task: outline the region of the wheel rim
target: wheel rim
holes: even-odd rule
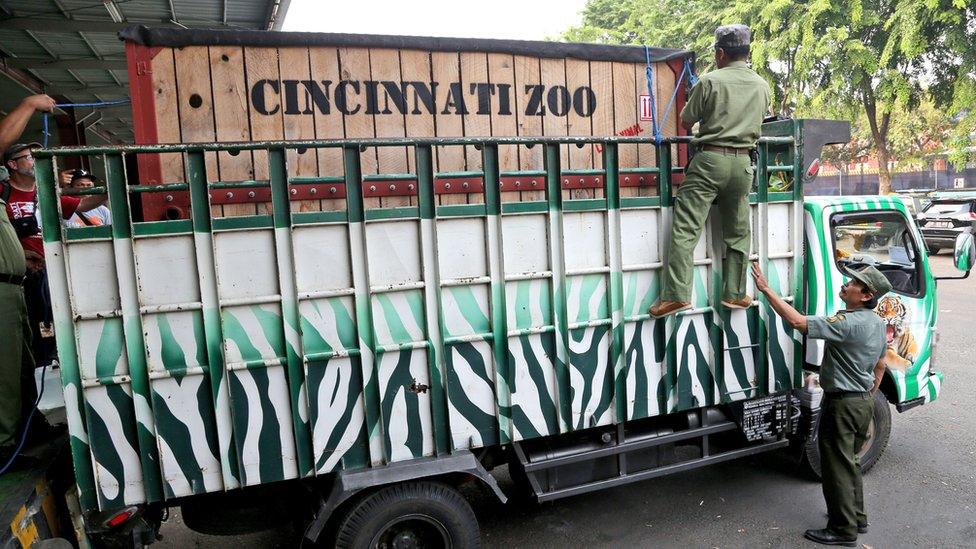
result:
[[[859,450],[857,455],[859,462],[863,463],[863,460],[870,448],[875,434],[875,421],[872,416],[867,430],[864,442]]]
[[[371,540],[369,547],[379,549],[405,549],[448,548],[453,546],[450,536],[445,526],[439,521],[431,516],[419,514],[412,514],[398,517],[386,523]]]

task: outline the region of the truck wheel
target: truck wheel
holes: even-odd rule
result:
[[[442,548],[473,549],[480,547],[480,532],[477,520],[467,500],[454,488],[438,482],[420,481],[399,484],[382,488],[360,500],[351,507],[339,525],[336,538],[336,546],[345,549]]]
[[[889,404],[883,394],[879,391],[874,394],[874,405],[873,416],[868,428],[868,435],[858,454],[860,461],[862,474],[868,472],[877,462],[886,449],[889,440],[891,427],[891,413]],[[821,464],[818,440],[814,438],[808,438],[805,443],[803,461],[805,467],[809,473],[817,479],[821,478]]]

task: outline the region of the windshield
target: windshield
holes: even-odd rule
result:
[[[953,215],[967,213],[971,211],[971,202],[934,202],[927,207],[923,212],[927,215]]]
[[[835,214],[831,220],[835,259],[841,272],[849,276],[848,270],[855,270],[867,265],[874,266],[888,278],[895,292],[916,297],[922,293],[921,265],[918,261],[918,248],[905,217],[900,213],[892,211],[872,211]]]

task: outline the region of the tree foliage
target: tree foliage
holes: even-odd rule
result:
[[[583,12],[583,25],[567,30],[563,39],[623,43],[636,43],[693,49],[706,66],[711,62],[712,30],[721,23],[743,22],[753,29],[752,61],[754,68],[771,82],[776,109],[787,115],[823,117],[829,113],[852,121],[855,135],[868,135],[871,149],[881,164],[882,192],[890,190],[889,161],[915,160],[907,136],[919,133],[919,125],[938,124],[955,163],[965,163],[976,123],[976,13],[972,0],[738,0],[730,3],[711,0],[621,0],[590,0]]]

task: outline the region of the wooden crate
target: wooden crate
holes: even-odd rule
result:
[[[651,121],[641,116],[641,96],[648,96],[644,47],[513,41],[242,31],[198,31],[144,28],[126,35],[137,143],[196,142],[226,142],[311,139],[482,136],[651,136]],[[363,175],[399,175],[364,187],[367,208],[416,205],[416,185],[410,185],[414,164],[413,150],[408,147],[369,148],[361,153]],[[510,145],[499,150],[504,201],[544,199],[543,179],[514,173],[542,170],[542,148]],[[265,180],[268,176],[267,153],[246,151],[239,153],[206,153],[206,168],[209,181]],[[339,149],[290,149],[287,156],[289,177],[342,177],[343,173]],[[688,52],[651,48],[654,83],[659,121],[663,116]],[[262,214],[269,211],[267,191],[235,189],[212,193],[213,214],[221,216]],[[297,185],[293,210],[345,209],[342,184]],[[185,181],[183,160],[177,155],[140,155],[139,180],[144,184]],[[441,146],[435,152],[435,171],[441,174],[481,170],[481,152],[472,146]],[[143,197],[146,220],[187,216],[188,200],[184,193],[152,193]],[[437,189],[439,204],[461,204],[483,201],[481,192],[463,192],[480,186],[480,177],[441,179]],[[562,146],[562,171],[601,168],[599,146]],[[620,145],[620,169],[655,166],[656,158],[652,144]],[[676,121],[686,93],[684,81],[661,131],[666,136],[683,133]],[[565,198],[600,197],[602,188],[566,188]],[[622,196],[654,193],[649,177],[645,186],[622,188]]]

